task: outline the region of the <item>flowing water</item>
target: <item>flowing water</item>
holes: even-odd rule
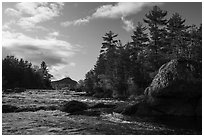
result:
[[[80,135],[86,134],[103,135],[129,135],[136,134],[134,135],[163,134],[163,135],[170,134],[202,134],[202,120],[182,117],[147,117],[127,116],[117,113],[110,111],[103,111],[103,109],[100,109],[100,113],[96,115],[82,115],[84,114],[73,115],[60,111],[59,106],[65,102],[73,100],[77,100],[89,104],[90,106],[97,103],[114,104],[120,105],[121,104],[128,103],[124,101],[111,99],[99,99],[85,96],[81,95],[83,93],[78,93],[71,91],[45,90],[27,90],[27,91],[20,93],[3,94],[2,101],[2,105],[7,104],[23,108],[24,111],[8,113],[2,113],[2,134],[4,135],[8,134],[23,135],[49,135],[53,134],[66,135],[71,135],[75,134]]]

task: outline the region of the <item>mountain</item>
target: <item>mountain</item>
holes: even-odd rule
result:
[[[67,77],[60,80],[54,81],[51,82],[53,88],[56,89],[70,89],[68,90],[73,89],[74,89],[77,83],[76,81],[71,79],[70,77]]]

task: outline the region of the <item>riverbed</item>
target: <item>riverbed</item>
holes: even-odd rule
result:
[[[62,104],[69,101],[74,100],[80,101],[86,103],[90,106],[99,103],[120,105],[127,103],[132,103],[127,101],[111,99],[106,98],[102,99],[87,96],[86,97],[84,93],[80,93],[72,91],[60,90],[27,90],[24,92],[18,93],[2,94],[2,104],[10,105],[15,106],[19,108],[24,108],[18,112],[2,113],[2,134],[5,135],[193,135],[198,135],[202,134],[202,124],[201,119],[190,118],[186,118],[158,117],[160,118],[150,117],[126,116],[119,113],[113,112],[103,111],[98,115],[84,115],[82,114],[74,115],[64,112],[62,112],[59,108]]]

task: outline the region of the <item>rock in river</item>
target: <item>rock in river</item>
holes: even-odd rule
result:
[[[87,109],[88,109],[88,105],[82,102],[77,101],[73,100],[71,101],[70,101],[66,103],[61,107],[61,111],[69,113],[73,113],[83,111]]]
[[[2,105],[2,113],[10,113],[17,112],[19,108],[15,106],[7,104],[3,104],[5,105]]]

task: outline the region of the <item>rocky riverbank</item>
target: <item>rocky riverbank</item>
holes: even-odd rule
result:
[[[174,124],[170,123],[166,120],[157,120],[154,118],[141,117],[133,116],[129,116],[121,114],[119,110],[123,105],[125,109],[127,105],[135,104],[131,101],[126,101],[110,99],[99,99],[85,96],[81,93],[67,91],[47,90],[27,90],[24,92],[7,94],[3,94],[2,103],[3,107],[2,122],[2,131],[3,135],[10,134],[30,135],[59,134],[67,135],[70,134],[79,134],[77,135],[86,134],[105,135],[109,134],[113,135],[119,135],[123,134],[127,135],[136,134],[140,134],[144,135],[151,134],[201,134],[201,129],[194,127],[198,125],[194,121],[195,126],[192,128],[193,122],[186,127],[182,125],[175,126],[176,120]],[[81,113],[68,113],[62,110],[62,106],[73,100],[81,102],[85,104],[84,108],[85,111]],[[6,112],[4,108],[9,106],[14,106],[14,111]],[[183,120],[186,121],[188,124],[188,120]]]

